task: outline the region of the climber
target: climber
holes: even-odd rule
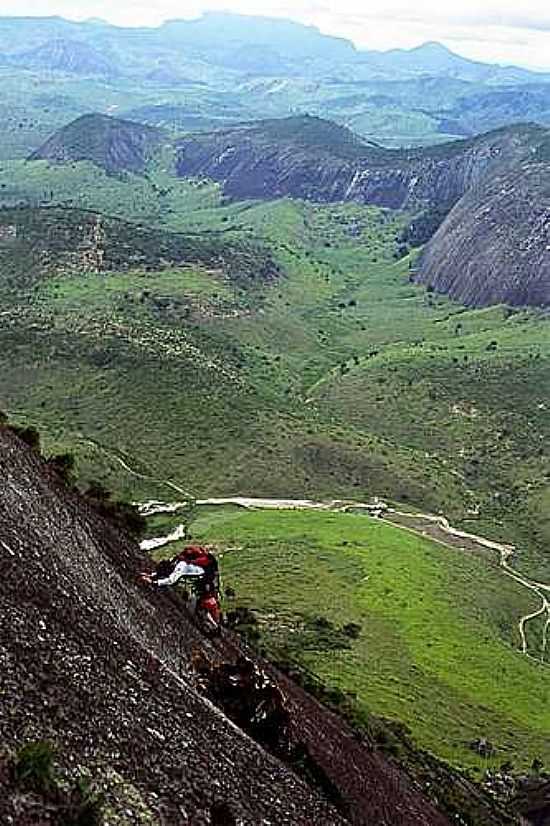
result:
[[[192,604],[192,613],[197,614],[199,609],[211,619],[216,625],[220,625],[221,615],[219,597],[219,573],[217,560],[213,553],[202,546],[186,546],[183,550],[170,559],[160,561],[153,573],[142,573],[139,579],[157,588],[163,588],[167,586],[176,585],[181,579],[188,579],[194,582],[196,597]]]
[[[170,559],[159,561],[153,574],[143,573],[139,576],[143,581],[152,584],[158,588],[176,584],[181,578],[202,578],[201,590],[211,593],[217,593],[219,582],[218,564],[214,555],[207,549],[201,546],[186,546],[183,550]]]
[[[203,666],[200,673],[207,686],[212,700],[223,707],[227,715],[241,727],[248,731],[253,737],[278,754],[287,753],[290,747],[291,729],[291,719],[285,696],[279,687],[257,663],[245,656],[240,656],[235,664],[226,662],[216,665]]]

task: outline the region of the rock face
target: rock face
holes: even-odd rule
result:
[[[0,530],[2,557],[8,573],[1,584],[3,617],[0,650],[3,679],[0,724],[2,747],[19,745],[25,737],[49,738],[60,743],[65,755],[84,762],[115,766],[127,781],[141,790],[144,801],[157,815],[164,810],[168,823],[198,823],[216,798],[238,800],[246,823],[260,823],[264,817],[276,823],[340,823],[340,817],[293,775],[242,734],[192,688],[191,646],[203,644],[198,632],[165,601],[160,606],[146,593],[141,593],[135,577],[141,565],[135,548],[107,523],[62,489],[34,456],[3,430],[0,434],[0,463],[2,474]],[[9,823],[6,793],[0,795],[1,823]]]
[[[550,306],[550,164],[536,162],[522,165],[504,174],[488,178],[482,186],[467,193],[453,209],[427,246],[422,257],[418,280],[470,307],[504,303],[514,306]]]
[[[388,150],[360,141],[347,130],[317,118],[302,117],[192,136],[179,142],[177,169],[180,176],[204,176],[223,183],[225,194],[232,198],[273,198],[289,196],[324,202],[353,201],[396,209],[412,209],[427,205],[454,204],[466,192],[494,171],[516,162],[527,154],[533,130],[529,127],[497,131],[474,139],[421,150]]]
[[[56,133],[31,155],[29,160],[47,160],[51,162],[62,163],[78,161],[90,161],[110,173],[126,171],[139,173],[143,171],[148,161],[165,136],[163,132],[152,127],[99,114],[81,116]]]
[[[226,196],[233,199],[294,197],[326,203],[351,201],[409,212],[421,220],[410,225],[437,226],[445,214],[450,213],[423,253],[418,280],[470,306],[504,303],[521,306],[546,306],[550,303],[548,219],[550,176],[550,139],[548,129],[527,125],[505,128],[468,140],[417,150],[387,150],[362,140],[343,127],[318,118],[307,116],[267,121],[206,133],[194,134],[176,142],[178,176],[209,178],[221,183]],[[94,114],[80,118],[53,136],[31,159],[46,159],[57,162],[89,160],[110,172],[130,171],[141,172],[164,137],[160,130]],[[411,243],[423,243],[427,239],[411,232]]]
[[[226,195],[233,198],[256,197],[267,198],[293,196],[322,202],[353,201],[417,213],[435,211],[450,213],[424,251],[417,280],[471,307],[503,303],[520,306],[547,306],[550,302],[550,143],[547,130],[527,125],[498,130],[473,139],[416,151],[386,150],[356,140],[344,129],[314,118],[301,118],[190,137],[179,143],[178,174],[206,176],[222,182]]]
[[[356,738],[344,723],[288,680],[283,685],[302,740],[346,801],[346,816],[339,814],[320,793],[250,739],[202,695],[193,663],[198,651],[211,658],[236,658],[239,644],[229,636],[214,644],[204,639],[168,595],[154,594],[138,585],[136,574],[144,564],[136,545],[58,478],[54,470],[4,426],[0,425],[0,553],[2,557],[0,647],[2,702],[0,706],[0,757],[29,741],[49,740],[58,744],[64,767],[87,766],[109,789],[115,771],[125,813],[120,823],[143,824],[137,810],[148,810],[153,818],[146,823],[205,825],[216,822],[211,811],[220,801],[231,806],[236,822],[249,826],[262,823],[331,826],[345,823],[402,826],[445,826],[449,823],[399,767]],[[32,823],[26,805],[37,815],[36,804],[19,795],[0,763],[0,823]],[[480,823],[495,825],[504,821],[487,813]],[[130,802],[120,790],[131,791]]]

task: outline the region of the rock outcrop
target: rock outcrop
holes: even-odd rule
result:
[[[546,307],[550,305],[550,164],[535,162],[521,165],[503,174],[488,178],[483,184],[467,193],[453,209],[426,247],[421,260],[418,281],[469,306],[483,306],[502,303],[514,306],[531,306]]]
[[[7,824],[35,823],[28,813],[41,814],[36,801],[21,794],[4,768],[3,755],[16,752],[24,743],[48,740],[58,745],[60,763],[70,778],[87,769],[106,792],[109,804],[118,814],[116,822],[130,826],[138,824],[215,824],[215,808],[230,809],[235,818],[223,823],[333,826],[346,823],[383,826],[449,826],[450,820],[429,801],[419,782],[413,782],[394,760],[390,760],[287,678],[276,677],[286,695],[298,737],[344,803],[340,813],[329,803],[315,783],[309,784],[251,739],[205,697],[195,667],[196,655],[233,660],[241,651],[239,642],[229,634],[217,642],[206,641],[168,594],[151,593],[138,584],[136,575],[144,563],[137,547],[87,501],[65,485],[56,470],[5,426],[0,424],[0,553],[2,558],[0,648],[1,702],[0,707],[0,823]],[[475,791],[476,823],[492,826],[515,822],[497,811]]]
[[[99,114],[89,114],[78,118],[57,132],[29,157],[29,160],[47,160],[53,163],[65,163],[77,161],[89,161],[111,173],[126,171],[138,173],[142,172],[155,151],[164,138],[164,134],[161,130],[140,124]]]
[[[346,129],[317,118],[299,117],[190,136],[178,142],[178,175],[208,177],[222,183],[226,196],[233,198],[273,198],[289,196],[322,202],[354,201],[394,209],[417,209],[422,206],[453,205],[467,191],[481,182],[488,174],[517,162],[528,154],[534,131],[530,126],[504,129],[473,139],[420,150],[389,150],[361,141]]]
[[[503,303],[521,306],[547,306],[550,302],[548,221],[550,177],[550,140],[548,130],[528,124],[505,128],[471,139],[417,150],[389,150],[362,140],[345,128],[318,118],[306,116],[268,121],[188,136],[176,142],[178,176],[208,178],[221,182],[225,196],[232,199],[294,197],[323,203],[356,202],[409,212],[413,217],[408,238],[414,246],[428,240],[417,227],[430,227],[430,233],[448,216],[428,245],[421,260],[418,280],[472,307]],[[160,130],[101,116],[82,117],[52,137],[32,158],[45,158],[53,161],[90,160],[110,172],[142,171],[164,136]]]
[[[547,306],[550,302],[550,168],[547,130],[527,124],[498,130],[473,139],[415,151],[389,150],[363,143],[344,129],[314,118],[300,118],[192,136],[179,143],[178,174],[206,176],[221,182],[228,198],[258,197],[267,198],[290,196],[323,202],[351,201],[410,211],[414,214],[450,213],[424,251],[417,280],[471,307],[502,303],[520,306]]]

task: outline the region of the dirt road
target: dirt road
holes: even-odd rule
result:
[[[500,567],[503,573],[541,599],[538,609],[520,617],[518,625],[522,654],[534,656],[529,648],[526,632],[526,625],[537,618],[546,615],[537,657],[541,662],[545,662],[550,632],[550,585],[531,580],[512,567],[509,561],[516,551],[514,546],[497,542],[453,527],[445,517],[421,512],[408,512],[389,507],[375,497],[371,503],[357,502],[350,500],[333,500],[325,502],[307,499],[285,499],[229,496],[195,500],[197,505],[214,506],[233,505],[247,509],[310,510],[339,512],[364,511],[385,521],[421,536],[429,537],[445,546],[468,551],[491,551],[497,554]],[[145,516],[162,513],[176,514],[178,509],[185,506],[185,502],[164,503],[155,501],[140,505],[140,510]],[[170,535],[143,541],[142,550],[161,547],[173,541],[184,526],[178,526]]]

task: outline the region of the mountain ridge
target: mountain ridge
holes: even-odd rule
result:
[[[429,41],[407,49],[359,49],[347,38],[325,33],[318,27],[283,18],[273,18],[257,15],[246,15],[230,12],[210,11],[197,18],[167,20],[157,26],[142,26],[134,29],[117,26],[106,21],[99,21],[92,18],[85,21],[71,21],[58,15],[48,16],[18,16],[0,17],[0,43],[2,38],[2,27],[7,28],[12,36],[18,24],[29,27],[38,37],[37,29],[53,23],[60,31],[80,33],[83,38],[93,35],[95,29],[101,35],[127,37],[133,30],[158,40],[165,34],[170,39],[174,36],[189,40],[191,45],[197,45],[197,35],[201,37],[203,29],[206,42],[225,46],[226,42],[250,42],[251,32],[269,31],[269,42],[273,41],[273,33],[281,32],[289,55],[296,48],[295,56],[303,59],[311,48],[310,57],[318,56],[318,49],[313,47],[314,42],[318,45],[323,44],[334,49],[333,58],[339,54],[344,61],[354,57],[360,62],[371,61],[375,63],[381,59],[386,62],[395,56],[411,63],[412,71],[422,70],[422,64],[414,68],[414,56],[422,58],[437,55],[451,61],[457,70],[461,68],[465,72],[475,72],[475,67],[492,68],[494,77],[501,71],[509,77],[510,69],[518,73],[518,77],[529,77],[534,80],[546,77],[550,82],[550,72],[540,72],[521,67],[487,64],[459,55],[443,44],[436,41]],[[297,45],[301,34],[312,43],[305,51]],[[8,53],[17,50],[17,38],[14,44],[13,39],[6,44]]]
[[[119,73],[116,63],[106,57],[98,49],[83,41],[59,37],[47,41],[34,50],[20,52],[10,55],[9,62],[14,65],[20,65],[28,68],[62,72],[75,75],[114,77]]]
[[[3,75],[4,111],[8,116],[9,141],[0,148],[0,158],[25,157],[47,135],[77,113],[94,110],[126,117],[147,107],[172,104],[186,107],[186,117],[162,122],[175,134],[183,126],[190,130],[231,123],[308,113],[337,121],[367,138],[389,146],[416,146],[436,144],[528,118],[550,125],[550,74],[472,61],[450,51],[445,45],[422,44],[412,49],[382,52],[357,50],[351,42],[289,20],[220,13],[191,20],[171,21],[156,27],[127,28],[100,23],[67,21],[60,17],[44,18],[0,17],[0,69]],[[522,87],[535,84],[540,88],[527,107],[522,97]],[[498,92],[514,91],[503,104]]]
[[[163,140],[175,153],[175,175],[184,178],[209,179],[218,182],[229,200],[295,198],[322,203],[356,202],[410,213],[412,221],[404,240],[417,246],[428,241],[446,215],[450,215],[421,256],[418,280],[472,306],[497,303],[544,306],[550,303],[550,289],[544,269],[544,231],[532,240],[533,228],[526,205],[541,199],[550,171],[545,154],[550,133],[533,123],[504,127],[476,137],[437,146],[411,150],[384,148],[365,140],[340,125],[307,115],[249,123],[169,140],[161,130],[100,115],[89,115],[77,119],[50,138],[29,160],[43,159],[57,163],[88,160],[110,173],[131,172],[142,174]],[[506,198],[519,209],[513,217],[511,209],[495,209],[498,192],[486,183],[491,180],[506,180]],[[459,269],[457,250],[463,246],[469,271],[467,288]],[[483,234],[469,216],[487,213],[494,206],[493,217],[483,222]],[[529,194],[514,171],[524,167],[528,172]],[[484,254],[471,256],[472,249],[482,247]],[[499,274],[516,272],[511,282]],[[519,274],[522,267],[527,275],[522,281]],[[508,240],[500,235],[509,227]]]

